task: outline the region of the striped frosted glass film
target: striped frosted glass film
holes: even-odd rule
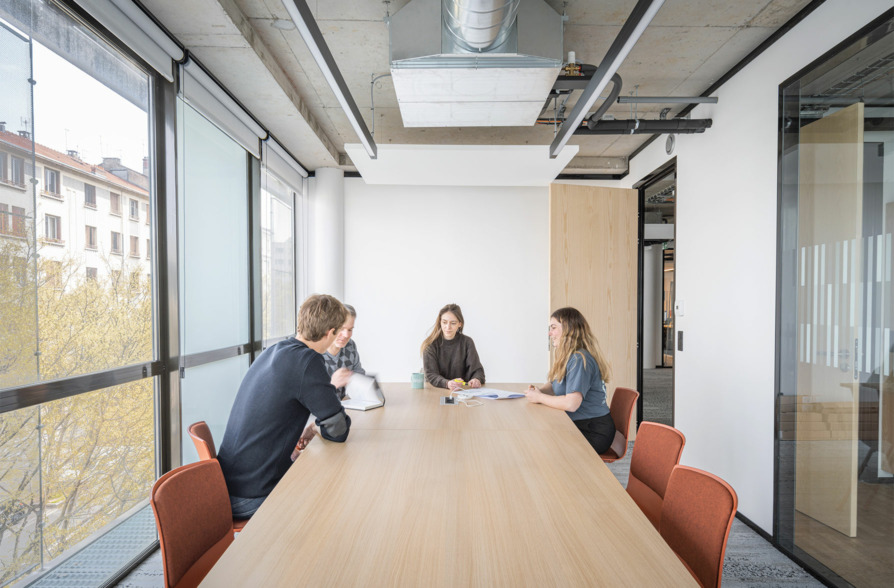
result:
[[[0,514],[0,584],[4,585],[19,577],[38,574],[69,554],[69,550],[85,541],[92,541],[145,505],[155,478],[155,424],[154,378],[137,381],[7,413],[0,415]],[[124,559],[106,578],[156,540],[151,528],[114,551]]]
[[[779,543],[835,582],[843,580],[857,586],[877,585],[894,574],[894,451],[894,366],[891,361],[894,306],[891,278],[894,217],[894,113],[889,106],[894,98],[894,23],[889,21],[834,57],[816,67],[783,89],[780,213],[779,402],[777,513]]]
[[[295,252],[294,209],[297,189],[289,185],[265,167],[262,179],[262,192],[260,225],[261,231],[261,266],[262,290],[263,340],[268,340],[294,334],[296,329],[295,272]]]
[[[198,456],[188,432],[188,426],[194,422],[205,421],[210,429],[217,448],[222,441],[231,408],[240,384],[249,367],[248,355],[241,355],[236,357],[188,368],[181,382],[182,430],[182,464],[198,461]]]
[[[249,289],[248,188],[248,154],[241,146],[185,102],[178,100],[178,171],[179,175],[181,326],[184,354],[191,354],[244,344],[249,341]]]
[[[0,122],[0,214],[0,288],[4,292],[0,320],[4,327],[0,341],[0,387],[64,378],[153,360],[152,303],[152,265],[145,243],[151,238],[149,159],[149,76],[52,2],[19,0],[0,7]]]

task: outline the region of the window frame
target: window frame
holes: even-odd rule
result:
[[[85,249],[87,250],[94,251],[98,250],[98,228],[94,226],[89,225],[85,225]]]
[[[44,180],[42,194],[49,197],[57,199],[62,199],[61,186],[61,172],[45,165],[44,168]]]
[[[123,236],[121,232],[112,230],[110,232],[110,253],[116,255],[123,255]]]
[[[64,242],[62,235],[62,220],[60,216],[49,214],[44,214],[44,239],[49,242],[56,244],[63,244]],[[52,226],[52,231],[50,230]]]
[[[96,193],[96,186],[85,182],[84,187],[84,205],[86,208],[95,209],[97,208]]]
[[[117,216],[122,216],[121,205],[121,200],[122,196],[121,193],[115,192],[110,191],[109,201],[110,203],[110,214]]]

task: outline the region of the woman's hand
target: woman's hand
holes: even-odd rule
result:
[[[349,382],[354,372],[346,368],[340,368],[333,373],[331,379],[331,383],[334,387],[338,388],[342,388],[346,386]]]
[[[542,402],[542,398],[543,394],[541,390],[530,384],[525,393],[527,400],[532,403],[537,404]]]
[[[468,385],[472,388],[480,388],[482,385],[480,381],[476,378],[469,381]]]
[[[459,381],[454,380],[450,380],[447,382],[447,386],[450,391],[454,391],[461,390],[462,388],[462,383]]]

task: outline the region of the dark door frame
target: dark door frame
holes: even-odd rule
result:
[[[633,188],[638,190],[638,236],[637,321],[637,389],[640,393],[637,402],[637,425],[643,421],[644,409],[643,378],[643,336],[644,326],[643,321],[644,301],[643,297],[644,277],[644,255],[645,193],[646,189],[676,170],[676,157],[673,157],[650,173],[634,184]],[[674,394],[672,381],[672,399]]]

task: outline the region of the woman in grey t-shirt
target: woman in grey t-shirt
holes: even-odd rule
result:
[[[553,364],[548,375],[549,382],[540,388],[529,386],[526,395],[529,401],[564,410],[594,449],[601,454],[608,450],[615,437],[615,427],[606,400],[606,384],[610,379],[610,367],[593,335],[585,318],[577,309],[567,307],[556,310],[552,315],[549,324],[549,338],[556,351]]]

